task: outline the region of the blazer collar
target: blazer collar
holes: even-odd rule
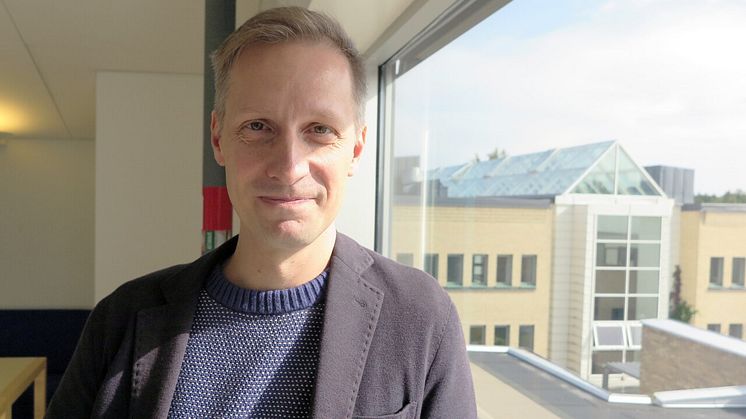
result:
[[[161,288],[166,304],[145,309],[138,312],[135,336],[130,413],[130,417],[167,417],[185,353],[200,292],[206,279],[214,267],[232,254],[237,244],[236,236],[215,250],[201,257],[161,283]]]
[[[351,239],[341,234],[337,234],[328,277],[324,319],[314,399],[313,416],[322,418],[337,417],[344,411],[344,417],[351,417],[354,407],[368,353],[379,316],[384,295],[382,291],[365,280],[362,275],[373,263],[372,257],[360,246]]]

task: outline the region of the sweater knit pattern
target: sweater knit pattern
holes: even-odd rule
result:
[[[235,286],[224,277],[221,267],[217,267],[208,280],[200,295],[184,359],[169,413],[170,418],[218,417],[231,418],[305,418],[311,415],[324,311],[323,294],[327,273],[326,271],[310,282],[291,289],[268,291],[249,290]]]

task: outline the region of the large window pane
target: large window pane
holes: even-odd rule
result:
[[[638,270],[629,270],[629,294],[654,294],[658,293],[659,285],[659,276],[660,274],[658,270],[646,270],[642,271]]]
[[[660,244],[630,244],[630,267],[660,267]]]
[[[624,297],[596,297],[594,307],[594,320],[610,320],[619,321],[624,320]]]
[[[661,217],[636,217],[631,217],[631,240],[661,240]]]
[[[625,346],[625,336],[623,324],[613,324],[611,325],[595,325],[595,346],[599,347],[604,346]]]
[[[592,357],[592,374],[602,374],[604,371],[604,367],[607,363],[614,362],[623,362],[623,351],[594,351]]]
[[[600,239],[627,240],[627,222],[628,218],[626,216],[612,215],[598,215],[598,232],[597,237]]]
[[[697,311],[691,325],[720,324],[725,334],[746,312],[738,303],[746,274],[743,197],[733,191],[744,188],[746,144],[737,134],[746,128],[744,112],[746,62],[734,53],[740,46],[734,39],[746,39],[746,26],[738,24],[728,30],[745,36],[701,37],[704,28],[695,22],[709,9],[720,9],[728,0],[721,2],[685,2],[672,8],[649,2],[572,2],[557,7],[564,11],[577,7],[583,10],[575,25],[563,26],[574,19],[562,14],[551,29],[539,18],[558,14],[544,7],[557,2],[510,2],[499,12],[457,40],[424,41],[383,66],[380,87],[384,123],[379,130],[383,175],[381,252],[390,255],[402,252],[420,255],[423,249],[443,255],[464,255],[462,261],[442,260],[442,280],[457,308],[469,342],[469,325],[486,325],[486,344],[525,344],[528,335],[515,327],[534,324],[533,350],[587,379],[605,361],[634,361],[642,351],[640,319],[668,317],[669,310],[681,314],[684,301]],[[699,10],[671,27],[668,20],[690,8]],[[524,289],[538,280],[538,260],[542,269],[540,289]],[[746,4],[743,16],[734,14],[733,22],[746,21]],[[441,35],[464,23],[439,29]],[[622,23],[634,10],[638,19]],[[718,102],[723,113],[707,108]],[[720,28],[725,20],[707,19]],[[511,323],[515,334],[510,338],[506,323]],[[522,10],[524,20],[508,11]],[[716,94],[718,101],[700,100]],[[682,304],[670,307],[671,297]],[[594,348],[611,351],[594,354]],[[602,14],[608,19],[593,23]],[[525,257],[535,255],[537,264]],[[702,292],[709,285],[717,290]]]
[[[624,216],[607,216],[599,215],[598,218],[597,239],[604,239],[625,240],[627,239],[628,217]]]
[[[598,243],[597,246],[597,255],[596,266],[602,266],[617,267],[626,266],[626,244],[620,244]]]
[[[658,297],[629,297],[629,309],[628,320],[638,320],[656,318],[658,317]]]
[[[595,292],[598,294],[625,294],[625,279],[626,273],[622,270],[616,270],[612,271],[608,270],[596,270],[596,287]]]
[[[743,325],[739,323],[737,324],[730,324],[729,327],[729,336],[741,339],[743,338]]]

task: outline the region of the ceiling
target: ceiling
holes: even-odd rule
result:
[[[203,74],[204,0],[0,0],[0,119],[0,132],[10,133],[14,139],[95,139],[95,89],[96,73],[100,71]],[[356,42],[361,52],[365,52],[404,10],[417,0],[237,0],[236,11],[237,21],[241,22],[261,10],[279,5],[297,5],[326,12],[338,18]]]

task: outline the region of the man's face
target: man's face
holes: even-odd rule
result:
[[[229,195],[241,221],[241,235],[277,249],[300,249],[312,243],[324,232],[331,228],[341,204],[347,179],[354,171],[365,142],[365,128],[355,125],[356,107],[350,68],[345,56],[326,43],[299,41],[268,45],[253,45],[244,50],[231,70],[224,117],[220,122],[213,112],[211,128],[213,149],[217,163],[225,167]]]

